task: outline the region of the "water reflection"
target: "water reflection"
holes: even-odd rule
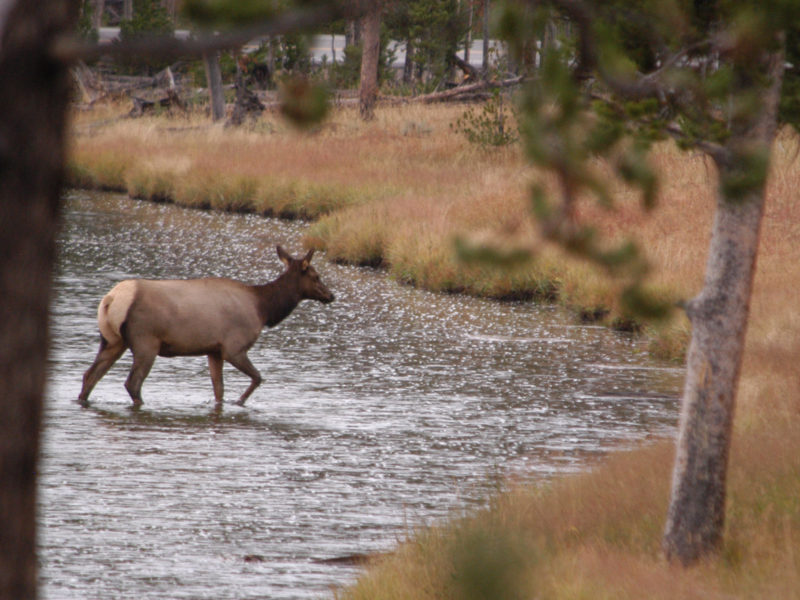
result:
[[[158,359],[143,388],[145,406],[133,412],[123,385],[131,357],[123,357],[96,387],[89,410],[74,405],[82,374],[96,353],[95,306],[101,296],[120,278],[224,275],[252,282],[273,279],[281,269],[273,248],[279,242],[297,253],[303,225],[135,202],[119,196],[80,193],[68,198],[54,313],[54,342],[42,478],[42,568],[45,598],[315,598],[356,571],[318,561],[345,554],[385,550],[411,526],[438,519],[457,507],[481,504],[504,474],[537,478],[580,468],[587,458],[651,434],[672,433],[680,371],[647,360],[632,341],[599,328],[576,327],[555,309],[438,295],[399,286],[380,273],[318,262],[321,275],[338,297],[329,307],[306,301],[277,329],[265,332],[249,354],[265,381],[243,408],[228,404],[216,411],[205,358]],[[225,366],[226,396],[233,398],[247,386],[247,378]]]

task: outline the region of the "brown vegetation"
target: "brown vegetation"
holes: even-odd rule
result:
[[[497,296],[555,295],[561,303],[587,313],[605,313],[607,322],[623,317],[615,299],[617,284],[543,243],[530,218],[528,185],[534,174],[517,148],[483,151],[470,145],[449,127],[464,109],[453,106],[403,106],[377,111],[375,121],[363,124],[351,110],[339,110],[312,135],[297,135],[275,117],[266,114],[249,130],[228,130],[199,121],[119,120],[98,113],[76,116],[71,166],[73,184],[120,189],[141,197],[167,198],[184,204],[315,217],[306,237],[309,246],[325,249],[330,259],[362,264],[382,264],[399,280],[437,290]],[[666,509],[673,449],[671,442],[613,457],[590,473],[532,488],[520,487],[498,497],[482,514],[455,518],[446,526],[418,531],[392,555],[371,568],[353,589],[341,592],[343,598],[450,598],[481,585],[510,597],[577,598],[796,598],[800,589],[800,375],[795,362],[800,354],[800,313],[795,306],[800,277],[797,243],[800,238],[798,140],[786,132],[775,143],[740,393],[730,476],[727,531],[721,556],[690,570],[675,570],[660,559],[659,545]],[[711,162],[664,145],[652,157],[663,179],[657,207],[649,214],[640,209],[634,193],[620,186],[613,213],[587,202],[578,211],[609,236],[631,235],[642,243],[653,266],[650,287],[675,300],[692,297],[702,285],[717,175]],[[505,248],[521,245],[532,250],[538,259],[508,272],[460,262],[453,249],[455,237]],[[656,351],[673,358],[682,354],[689,328],[679,313],[671,322],[650,329]],[[489,565],[474,581],[474,564]]]
[[[619,286],[589,266],[569,258],[540,240],[529,212],[529,183],[534,176],[517,147],[485,151],[470,145],[449,127],[464,110],[458,106],[399,106],[378,111],[374,122],[361,123],[354,109],[341,109],[311,135],[297,134],[276,115],[267,114],[248,129],[226,129],[201,119],[117,119],[120,109],[77,114],[70,172],[73,185],[128,191],[132,196],[173,201],[186,205],[318,219],[308,231],[307,244],[326,251],[330,260],[385,266],[399,280],[430,289],[497,297],[556,296],[558,301],[584,315],[605,315],[605,322],[625,321],[615,296]],[[701,285],[713,202],[714,165],[700,157],[682,154],[670,145],[663,145],[652,158],[664,177],[658,207],[649,214],[640,209],[634,192],[621,186],[616,193],[617,210],[610,212],[587,201],[578,214],[595,222],[602,232],[611,236],[632,235],[642,243],[653,266],[650,288],[675,301],[693,296]],[[788,274],[771,262],[791,256],[796,229],[790,190],[798,184],[798,170],[791,168],[798,148],[795,139],[785,135],[777,141],[775,174],[771,179],[758,284],[763,290],[755,300],[754,310],[773,320],[782,312],[763,304]],[[453,248],[456,237],[505,249],[520,245],[533,251],[538,260],[506,272],[460,261]],[[655,352],[671,358],[682,355],[689,327],[678,313],[675,319],[650,331]],[[784,328],[774,323],[770,326],[778,336]],[[781,291],[770,302],[781,304]]]

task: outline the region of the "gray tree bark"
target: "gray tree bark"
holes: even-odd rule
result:
[[[717,206],[707,262],[704,286],[699,295],[688,303],[686,310],[693,328],[687,360],[687,373],[683,395],[671,497],[663,541],[663,549],[668,559],[688,565],[720,547],[725,519],[726,479],[736,395],[743,353],[765,197],[765,180],[749,189],[743,196],[726,194],[726,182],[747,174],[747,157],[759,156],[766,161],[775,136],[784,62],[783,52],[776,52],[765,58],[764,73],[771,83],[761,96],[761,107],[735,132],[726,146],[726,154],[716,158],[720,180]]]
[[[37,466],[49,339],[49,309],[64,160],[66,112],[70,86],[69,70],[50,55],[56,38],[74,28],[80,3],[68,0],[0,1],[0,190],[0,600],[25,600],[37,597],[36,522]]]
[[[361,41],[361,25],[359,20],[354,19],[352,20],[347,20],[345,24],[345,45],[346,47],[359,45]]]
[[[373,2],[362,19],[361,26],[363,45],[360,78],[359,101],[361,119],[368,120],[374,119],[374,106],[377,99],[378,85],[378,67],[380,47],[381,2]]]
[[[222,84],[221,71],[219,61],[219,54],[216,52],[209,52],[204,55],[204,63],[210,100],[212,120],[216,122],[225,118],[225,102]]]

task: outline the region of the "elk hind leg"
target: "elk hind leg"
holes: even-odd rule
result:
[[[110,368],[122,355],[126,347],[124,343],[120,340],[111,345],[105,338],[101,337],[100,346],[96,357],[93,363],[85,373],[83,377],[83,382],[81,391],[78,397],[78,403],[85,407],[89,405],[88,399],[91,392],[100,379],[107,373]]]
[[[155,360],[157,353],[157,348],[150,348],[145,346],[141,347],[132,348],[133,354],[133,364],[127,379],[125,383],[125,387],[129,394],[135,407],[139,407],[143,403],[141,395],[141,388],[144,381],[151,369]]]

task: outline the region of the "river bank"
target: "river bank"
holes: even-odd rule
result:
[[[396,279],[433,290],[496,296],[545,294],[580,314],[602,314],[606,324],[622,318],[614,299],[615,285],[538,240],[529,215],[528,184],[533,174],[515,148],[486,153],[470,146],[448,126],[460,113],[457,107],[406,107],[379,111],[375,123],[364,124],[342,109],[310,137],[291,132],[276,118],[264,117],[248,130],[225,130],[197,120],[115,119],[113,112],[76,115],[70,174],[71,185],[117,189],[135,196],[192,205],[314,218],[305,243],[326,250],[331,260],[385,266]],[[372,568],[352,590],[340,592],[343,598],[459,598],[462,580],[479,564],[488,565],[476,585],[503,586],[495,597],[534,596],[553,598],[795,597],[800,585],[800,471],[797,416],[800,394],[795,358],[800,354],[800,315],[795,306],[800,273],[796,242],[800,239],[800,205],[794,199],[800,184],[796,138],[782,135],[776,143],[743,371],[731,468],[728,528],[720,557],[687,572],[670,568],[660,560],[659,539],[665,513],[672,457],[671,443],[614,456],[589,474],[562,479],[547,487],[518,487],[493,499],[491,509],[416,533],[393,555]],[[607,213],[586,204],[579,209],[597,218],[601,231],[614,236],[630,231],[643,243],[654,268],[651,286],[674,299],[691,297],[701,286],[713,204],[714,170],[708,162],[664,146],[654,155],[664,179],[657,208],[649,215],[639,211],[633,193],[619,188],[617,212]],[[456,234],[497,244],[533,246],[539,259],[511,273],[499,274],[460,263],[452,250]],[[657,352],[672,357],[680,356],[689,333],[679,314],[670,324],[647,328]]]
[[[326,251],[328,258],[338,262],[385,267],[395,279],[424,289],[503,299],[537,299],[562,304],[584,319],[594,319],[605,325],[629,327],[632,320],[621,311],[617,298],[622,282],[614,282],[541,239],[531,216],[529,187],[534,174],[517,146],[486,151],[470,144],[450,127],[465,109],[457,106],[397,107],[379,111],[374,123],[364,124],[350,109],[340,109],[310,136],[293,131],[276,116],[264,116],[249,128],[231,129],[209,125],[205,117],[125,119],[119,107],[110,106],[76,115],[68,181],[72,187],[121,191],[134,197],[198,207],[312,219],[305,244]],[[703,271],[695,268],[693,246],[703,252],[711,201],[698,201],[698,216],[685,227],[686,189],[694,199],[707,195],[708,168],[701,160],[683,158],[669,146],[656,153],[664,168],[680,176],[668,177],[661,205],[654,218],[640,210],[634,192],[619,187],[618,213],[607,213],[588,204],[579,210],[597,221],[599,231],[621,240],[631,224],[655,268],[649,289],[674,301],[690,296],[700,285]],[[454,250],[456,237],[507,251],[520,248],[530,251],[536,259],[506,270],[463,262]],[[673,320],[658,327],[644,322],[655,355],[680,359],[687,340],[688,326],[677,311]]]

